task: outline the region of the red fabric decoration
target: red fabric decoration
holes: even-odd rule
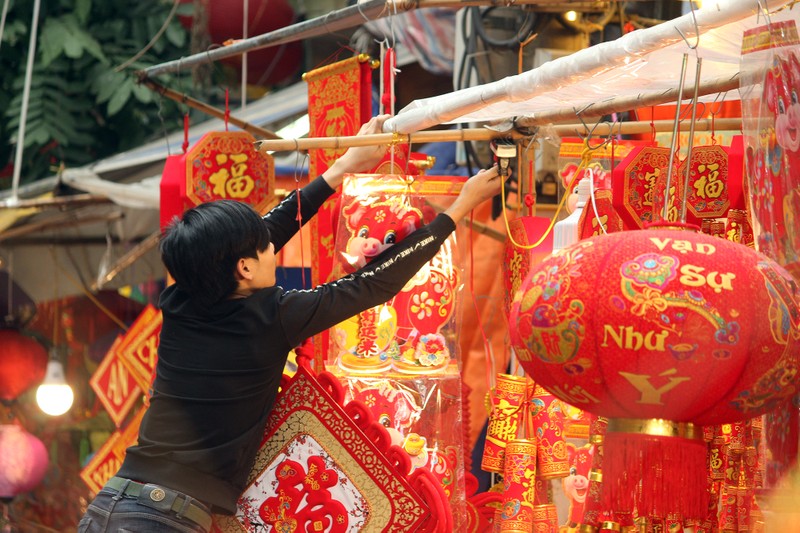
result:
[[[465,473],[466,491],[467,496],[466,507],[467,520],[465,529],[466,533],[484,533],[490,531],[492,527],[491,523],[494,517],[496,511],[502,503],[502,495],[498,492],[487,492],[477,493],[478,485],[478,479],[468,471]]]
[[[701,424],[717,424],[750,418],[773,408],[797,392],[798,350],[800,343],[800,291],[788,272],[771,260],[747,247],[691,231],[657,228],[641,231],[629,231],[583,240],[551,256],[528,275],[511,315],[512,341],[521,345],[520,362],[533,379],[563,401],[602,416],[613,418],[654,419]],[[603,466],[604,490],[621,480],[620,498],[633,498],[642,516],[657,511],[678,511],[695,518],[704,516],[705,445],[679,432],[671,439],[640,433],[613,447],[610,442],[629,432],[613,431],[609,425],[608,449]],[[657,457],[663,462],[663,477],[655,479],[662,487],[635,489],[640,477],[647,480],[649,469],[657,467]],[[663,491],[675,488],[668,500]],[[624,458],[614,464],[612,456]]]
[[[0,425],[0,499],[9,499],[20,493],[29,491],[36,487],[43,478],[49,463],[47,451],[43,443],[36,437],[15,424]]]
[[[551,220],[547,217],[521,216],[509,222],[510,238],[506,240],[503,265],[504,303],[506,314],[510,313],[512,301],[529,271],[532,264],[537,264],[551,253],[553,248],[553,232],[548,230]],[[528,247],[537,242],[543,235],[547,236],[540,245],[534,248]]]
[[[372,63],[366,54],[361,55],[318,68],[303,75],[303,79],[308,83],[309,136],[322,137],[355,135],[360,128],[371,116]],[[334,240],[329,237],[335,233],[335,226],[332,221],[333,213],[338,212],[337,205],[338,194],[334,194],[322,206],[315,217],[309,223],[313,242],[311,280],[312,287],[330,280],[333,268]],[[347,150],[343,149],[310,149],[309,174],[312,178],[321,174],[339,157]],[[325,353],[329,344],[328,333],[324,332],[315,338],[314,346],[315,350],[314,359],[316,369],[324,369]]]
[[[30,337],[24,335],[17,330],[5,329],[0,331],[0,400],[7,401],[12,401],[35,384],[39,383],[44,379],[48,356],[43,346]]]
[[[319,379],[302,363],[293,378],[280,392],[265,428],[265,437],[249,478],[249,484],[239,501],[239,513],[235,516],[216,515],[213,531],[228,533],[262,531],[266,524],[278,531],[306,532],[317,531],[449,531],[445,528],[452,520],[446,498],[431,473],[419,468],[409,479],[394,467],[397,462],[386,458],[390,440],[385,428],[373,421],[369,409],[354,401],[344,408],[340,405],[342,389],[329,386],[337,380],[323,371]]]

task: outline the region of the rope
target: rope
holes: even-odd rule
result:
[[[544,233],[538,241],[532,244],[526,245],[521,244],[515,241],[511,231],[505,202],[502,202],[502,210],[507,236],[511,243],[515,246],[525,250],[529,250],[537,247],[543,243],[552,230],[564,206],[569,195],[564,193],[556,211]],[[581,161],[571,179],[566,190],[571,190],[576,181],[577,177],[587,168],[592,159],[592,151],[589,145],[589,136],[584,143],[585,146],[581,155]],[[501,183],[501,197],[505,198],[505,183]]]

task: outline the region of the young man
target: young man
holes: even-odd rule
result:
[[[275,284],[275,254],[296,233],[298,201],[294,193],[261,219],[249,206],[233,201],[210,202],[189,210],[167,230],[161,244],[162,259],[176,283],[166,289],[159,299],[163,317],[156,374],[150,405],[142,421],[137,445],[128,449],[122,467],[90,504],[77,532],[125,531],[208,532],[212,513],[233,514],[251,468],[276,394],[288,352],[306,339],[366,309],[388,301],[434,255],[459,221],[477,205],[500,192],[500,182],[496,168],[480,172],[465,183],[461,193],[446,211],[353,274],[310,290],[286,291]],[[341,183],[345,174],[375,167],[385,153],[386,147],[352,147],[321,176],[302,189],[299,205],[303,221],[309,220]],[[379,133],[388,114],[371,119],[358,134]]]

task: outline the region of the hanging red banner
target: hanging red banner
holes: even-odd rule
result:
[[[316,137],[344,136],[355,135],[363,124],[371,117],[372,69],[378,65],[366,53],[307,72],[302,77],[308,84],[309,136]],[[327,200],[310,223],[313,246],[312,255],[311,284],[315,286],[329,280],[333,267],[335,229],[332,222],[333,215],[337,210],[338,193]],[[311,178],[321,174],[339,157],[345,153],[345,148],[335,149],[310,149],[309,174]],[[315,366],[319,369],[324,368],[324,354],[328,345],[328,333],[323,331],[314,342]]]
[[[186,154],[186,196],[193,205],[220,199],[236,200],[249,204],[260,213],[265,214],[277,201],[274,189],[274,164],[271,155],[259,153],[254,146],[255,138],[248,132],[208,132]]]
[[[654,221],[654,209],[663,207],[657,199],[658,186],[665,187],[665,183],[670,152],[670,149],[654,146],[635,147],[628,155],[613,171],[613,204],[625,224],[625,229],[641,229],[645,224]],[[677,181],[673,180],[670,189],[674,189]],[[658,219],[662,218],[659,213]]]
[[[133,374],[120,359],[118,349],[122,342],[122,337],[118,336],[94,373],[90,378],[89,383],[118,429],[135,402],[141,397],[142,391]]]
[[[687,164],[689,168],[687,192],[686,196],[687,216],[690,214],[699,219],[724,217],[730,205],[728,186],[729,166],[727,148],[719,145],[693,147],[691,155],[691,162],[684,160],[681,164],[679,171],[679,176],[686,176]]]

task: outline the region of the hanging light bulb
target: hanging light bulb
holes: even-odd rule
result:
[[[65,377],[64,368],[60,360],[55,355],[54,350],[48,363],[44,380],[37,390],[36,395],[36,400],[39,407],[43,412],[51,416],[59,416],[65,413],[71,408],[74,398],[74,394],[72,389],[66,381]]]

